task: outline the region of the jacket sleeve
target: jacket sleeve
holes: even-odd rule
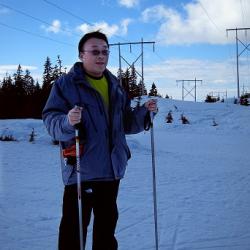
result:
[[[73,138],[74,136],[74,127],[70,124],[67,116],[68,112],[71,108],[66,98],[63,96],[62,91],[60,88],[60,82],[63,81],[63,77],[57,80],[54,84],[52,88],[48,99],[42,113],[42,118],[46,128],[47,128],[48,132],[53,138],[54,139],[60,141],[67,141]]]
[[[143,105],[139,107],[133,108],[131,108],[131,103],[129,99],[127,98],[126,97],[126,102],[124,114],[124,129],[126,134],[135,134],[141,132],[146,128],[149,126],[150,120],[149,121],[150,118],[149,113],[146,107]]]

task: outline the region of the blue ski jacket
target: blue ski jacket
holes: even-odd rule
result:
[[[112,180],[124,178],[127,162],[131,155],[126,141],[125,134],[131,134],[138,133],[144,130],[145,124],[149,124],[148,113],[147,109],[143,106],[136,108],[131,108],[129,99],[119,83],[118,79],[106,69],[104,73],[109,85],[109,112],[106,111],[101,95],[87,82],[82,64],[77,61],[68,73],[63,75],[54,83],[46,104],[43,110],[42,117],[45,125],[49,133],[54,139],[59,141],[61,150],[68,148],[75,144],[75,128],[69,123],[67,115],[70,109],[77,105],[83,107],[82,114],[81,131],[84,150],[80,160],[81,176],[81,181],[102,180]],[[61,164],[63,181],[65,185],[77,184],[76,166],[66,162],[61,153]]]

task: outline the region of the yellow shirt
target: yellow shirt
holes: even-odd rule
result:
[[[87,80],[93,88],[99,92],[102,97],[104,103],[106,108],[108,109],[109,105],[109,97],[108,88],[108,84],[107,80],[105,76],[103,76],[99,79],[93,78],[87,75],[86,76]]]

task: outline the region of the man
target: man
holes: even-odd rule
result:
[[[75,125],[80,126],[81,153],[80,166],[81,170],[83,218],[83,236],[85,241],[92,210],[94,215],[92,250],[114,250],[119,248],[115,236],[115,230],[118,217],[117,205],[116,203],[120,179],[123,178],[127,162],[130,157],[130,152],[126,142],[125,134],[141,132],[149,122],[148,115],[150,111],[156,112],[158,106],[154,100],[150,100],[142,106],[131,110],[130,102],[115,76],[106,69],[109,55],[109,45],[106,35],[98,31],[85,34],[81,39],[78,46],[79,58],[81,62],[76,62],[68,74],[63,75],[54,84],[43,112],[43,119],[50,135],[55,139],[60,141],[62,160],[62,174],[65,187],[64,192],[62,217],[59,232],[59,250],[79,250],[79,228],[77,194],[77,184],[74,141],[75,131]]]

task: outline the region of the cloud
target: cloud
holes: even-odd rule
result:
[[[178,13],[172,9],[168,8],[163,5],[158,5],[145,9],[142,13],[142,20],[145,22],[151,22],[164,21],[168,19],[171,15],[178,15]]]
[[[47,27],[43,25],[42,26],[43,29],[47,32],[51,32],[56,34],[60,32],[62,27],[61,26],[61,22],[58,20],[53,20],[51,25]]]
[[[199,1],[191,2],[183,6],[182,13],[165,5],[156,5],[143,11],[141,17],[143,22],[156,22],[160,24],[157,36],[158,42],[169,45],[172,44],[188,44],[199,43],[222,44],[234,41],[234,34],[232,34],[228,40],[226,36],[226,29],[240,27],[249,27],[250,23],[250,18],[246,18],[250,16],[250,6],[247,8],[237,0],[217,0],[216,2],[208,0],[197,0]]]
[[[121,32],[124,36],[125,35],[128,33],[128,26],[132,21],[133,23],[133,20],[129,18],[125,18],[127,19],[123,19],[121,22]]]
[[[207,60],[187,59],[169,59],[171,60],[166,60],[160,64],[156,64],[152,66],[145,67],[145,73],[149,79],[169,79],[171,82],[182,79],[185,75],[184,79],[201,79],[205,82],[214,83],[225,83],[229,81],[232,82],[234,78],[234,62],[230,60],[226,61],[211,61]]]
[[[126,18],[128,19],[123,19],[119,25],[116,24],[110,25],[104,21],[95,23],[92,25],[90,25],[86,23],[84,23],[76,28],[79,31],[83,33],[99,30],[104,33],[109,37],[111,37],[115,35],[126,35],[128,31],[128,26],[132,21],[132,19]]]
[[[184,59],[177,59],[173,58],[150,65],[144,64],[144,79],[147,90],[150,89],[153,82],[155,83],[160,94],[164,96],[167,94],[176,99],[182,99],[182,83],[177,83],[176,80],[196,80],[202,80],[202,85],[199,81],[197,84],[197,101],[205,100],[206,95],[211,92],[219,92],[223,93],[227,92],[228,97],[237,96],[236,73],[235,59],[221,60],[216,61],[212,60]],[[249,83],[249,64],[243,62],[240,68],[240,92],[243,87],[243,83]],[[185,83],[186,90],[191,90],[195,82]],[[115,75],[118,71],[118,66],[108,67]],[[184,100],[194,100],[189,94]],[[245,85],[246,90],[250,91],[250,85]],[[140,68],[137,69],[140,73]],[[244,57],[240,60],[243,61]]]
[[[83,33],[87,33],[92,31],[96,31],[99,30],[104,33],[109,37],[110,37],[117,33],[119,29],[118,25],[109,25],[105,22],[98,22],[91,25],[85,23],[77,27],[77,30],[82,32]]]
[[[118,3],[122,6],[126,7],[127,8],[132,8],[138,5],[139,4],[139,0],[118,0]]]
[[[195,79],[203,81],[197,88],[198,100],[204,99],[209,92],[223,92],[227,91],[229,97],[237,96],[236,75],[236,71],[235,60],[233,59],[217,61],[211,60],[183,59],[169,59],[157,64],[145,66],[144,71],[144,75],[147,88],[151,87],[152,82],[155,82],[157,87],[164,96],[167,93],[175,98],[181,99],[182,88],[181,83],[177,84],[175,80]],[[243,83],[249,82],[249,65],[243,62],[240,69],[240,87],[242,91]],[[190,82],[190,85],[186,84],[187,89],[190,90],[194,84]],[[246,88],[250,90],[250,86],[245,86]],[[244,61],[244,57],[240,60]]]

